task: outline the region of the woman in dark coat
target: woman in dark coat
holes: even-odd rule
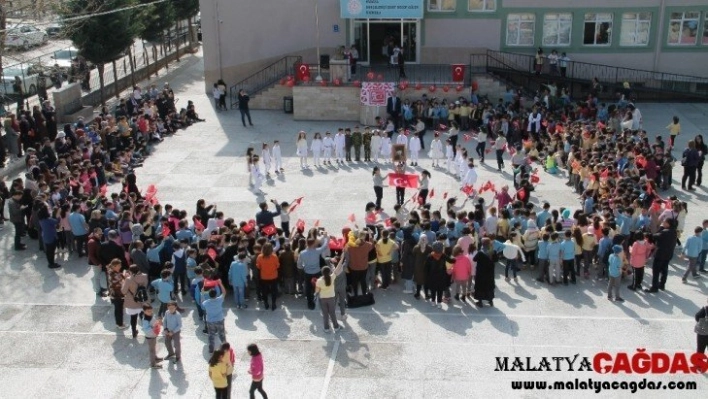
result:
[[[426,266],[426,287],[429,287],[431,291],[431,305],[435,306],[437,301],[437,307],[441,309],[443,300],[443,294],[449,284],[450,278],[449,274],[447,273],[446,264],[447,258],[444,253],[444,247],[442,243],[437,242],[432,245],[432,253],[427,257]]]
[[[696,171],[696,185],[701,187],[702,181],[702,171],[707,153],[708,153],[708,146],[704,143],[702,135],[698,134],[694,140],[699,156],[699,160]]]
[[[401,277],[405,283],[403,293],[410,294],[414,293],[413,279],[414,273],[414,258],[413,251],[416,244],[412,234],[412,227],[406,227],[402,229],[403,236],[403,240],[401,244],[401,260],[402,268]]]
[[[425,287],[425,299],[430,299],[430,291],[426,281],[426,265],[427,259],[432,250],[428,242],[427,236],[421,234],[418,245],[413,248],[413,278],[416,285],[415,295],[413,296],[417,299],[420,299],[420,292],[423,287]]]
[[[474,298],[477,300],[476,305],[483,308],[483,301],[488,301],[490,306],[493,306],[493,302],[495,286],[494,277],[494,264],[491,257],[491,250],[492,252],[491,241],[487,238],[483,238],[480,249],[475,255],[473,259],[475,263],[475,275]]]

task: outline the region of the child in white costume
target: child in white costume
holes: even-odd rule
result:
[[[439,167],[440,158],[441,159],[445,158],[445,155],[443,151],[443,146],[438,133],[436,132],[433,140],[431,143],[430,150],[427,155],[432,159],[432,167]]]
[[[322,152],[323,144],[322,138],[320,132],[315,132],[313,140],[311,143],[311,151],[313,155],[313,160],[315,167],[320,167],[320,160]]]
[[[271,159],[271,153],[269,147],[267,143],[263,143],[262,148],[261,157],[263,161],[265,175],[267,176],[270,175]]]
[[[277,174],[280,172],[284,172],[284,170],[282,166],[282,156],[281,149],[279,144],[279,140],[274,140],[273,147],[272,145],[271,151],[272,157],[275,164],[275,173]]]
[[[329,131],[327,131],[323,140],[322,139],[323,155],[324,159],[323,164],[327,165],[327,164],[331,165],[332,152],[334,148],[334,141]]]
[[[306,134],[304,131],[300,131],[297,138],[296,145],[296,153],[300,160],[300,165],[303,169],[308,167],[307,162],[307,151],[308,153],[307,144]]]
[[[414,132],[409,141],[408,148],[409,153],[411,160],[411,166],[418,166],[419,154],[421,147],[421,143],[418,132]]]
[[[381,136],[381,132],[377,130],[373,130],[373,135],[371,139],[371,152],[373,155],[373,161],[377,163],[378,163],[379,156],[380,154],[382,141]]]
[[[344,163],[345,151],[345,135],[343,129],[340,129],[336,134],[334,138],[335,150],[335,157],[337,163]]]
[[[456,173],[452,170],[452,167],[457,165],[453,162],[454,158],[454,149],[452,143],[450,139],[446,139],[446,150],[445,155],[447,162],[447,171],[452,173]]]
[[[386,133],[384,133],[381,139],[381,148],[380,152],[385,162],[390,162],[391,160],[391,140]]]
[[[252,159],[252,163],[250,169],[253,182],[253,186],[254,190],[260,192],[260,188],[264,180],[264,177],[260,170],[259,163],[260,159],[258,155],[253,155]]]

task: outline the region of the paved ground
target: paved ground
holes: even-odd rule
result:
[[[643,377],[661,381],[695,381],[704,396],[708,385],[705,376],[625,376],[608,378],[592,372],[522,372],[495,371],[497,356],[531,357],[535,363],[543,356],[592,356],[599,351],[635,353],[636,348],[670,352],[695,350],[692,316],[706,300],[706,282],[682,284],[677,274],[683,265],[673,265],[666,292],[658,295],[624,292],[625,304],[608,303],[604,284],[582,280],[577,286],[549,288],[537,284],[529,273],[522,273],[518,284],[508,284],[498,277],[496,307],[480,309],[459,302],[440,310],[402,294],[400,284],[377,294],[374,308],[352,310],[343,333],[323,334],[319,312],[306,310],[303,301],[287,297],[278,312],[262,311],[253,302],[247,311],[228,310],[226,322],[229,341],[236,346],[238,362],[234,390],[236,397],[245,397],[249,383],[244,347],[254,341],[263,349],[266,371],[265,387],[271,398],[463,398],[499,395],[506,397],[560,397],[552,391],[514,391],[509,387],[512,380],[549,381],[583,379],[638,381]],[[109,302],[96,298],[91,289],[89,266],[73,259],[60,261],[65,266],[57,272],[48,270],[34,252],[37,242],[30,242],[31,251],[18,254],[11,250],[11,227],[6,227],[0,236],[5,261],[0,268],[0,382],[4,397],[98,398],[210,397],[213,393],[206,371],[206,338],[195,325],[191,309],[185,320],[182,363],[150,371],[143,337],[133,341],[125,331],[116,331]],[[318,219],[332,231],[339,231],[352,211],[362,216],[364,204],[373,197],[369,165],[355,164],[339,170],[331,168],[301,172],[294,156],[295,131],[333,130],[345,124],[333,123],[293,122],[289,116],[279,112],[252,111],[255,128],[242,128],[237,111],[215,113],[203,91],[201,62],[172,72],[169,79],[183,104],[191,98],[207,121],[166,140],[138,173],[139,185],[158,184],[160,201],[191,210],[199,197],[218,204],[219,209],[239,219],[252,218],[259,198],[248,190],[244,154],[247,146],[279,138],[282,144],[287,173],[265,185],[266,197],[287,200],[306,196],[295,216],[311,224]],[[697,131],[708,131],[708,106],[688,104],[654,104],[641,106],[647,126],[660,133],[674,114],[680,115],[684,133],[681,144]],[[557,206],[577,207],[577,201],[560,179],[544,175],[535,195]],[[689,203],[688,230],[704,218],[706,190],[701,187],[694,195],[679,195]],[[457,184],[447,174],[433,170],[432,185],[438,193],[455,191]],[[480,181],[493,180],[498,186],[511,177],[482,166]],[[385,190],[383,207],[392,208],[393,190]],[[699,397],[698,392],[670,392],[680,397]],[[609,391],[604,396],[629,396],[628,392]],[[644,392],[653,397],[665,397],[667,392]],[[591,390],[572,394],[590,398]],[[434,206],[443,205],[439,194]]]

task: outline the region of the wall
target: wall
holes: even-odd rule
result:
[[[209,91],[210,83],[222,76],[226,82],[232,84],[285,55],[307,53],[306,62],[315,63],[316,34],[314,10],[315,0],[200,0],[205,71],[205,90]],[[323,53],[331,53],[336,46],[345,44],[345,23],[340,17],[339,1],[319,0],[320,44]],[[221,22],[217,40],[216,17],[217,7]],[[339,24],[339,33],[333,32],[333,24]],[[219,65],[219,54],[221,54],[221,69]]]
[[[309,86],[297,86],[293,88],[294,113],[293,120],[328,120],[351,121],[359,121],[360,115],[360,88],[354,87],[331,87]]]

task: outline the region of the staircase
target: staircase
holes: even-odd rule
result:
[[[272,109],[270,108],[256,108],[256,100],[258,94],[273,87],[287,76],[293,76],[295,73],[295,66],[302,63],[302,57],[298,56],[286,56],[266,66],[257,72],[231,86],[230,91],[231,108],[236,108],[238,105],[238,92],[242,89],[246,91],[251,98],[248,106],[256,109]],[[275,93],[267,99],[262,100],[264,105],[274,105],[273,101],[269,100],[275,95]],[[290,89],[290,95],[292,95],[292,89]],[[282,95],[280,99],[282,106]]]
[[[279,82],[263,90],[250,99],[249,106],[251,109],[266,110],[283,110],[283,97],[289,96],[293,96],[293,88],[285,85],[281,85]]]

